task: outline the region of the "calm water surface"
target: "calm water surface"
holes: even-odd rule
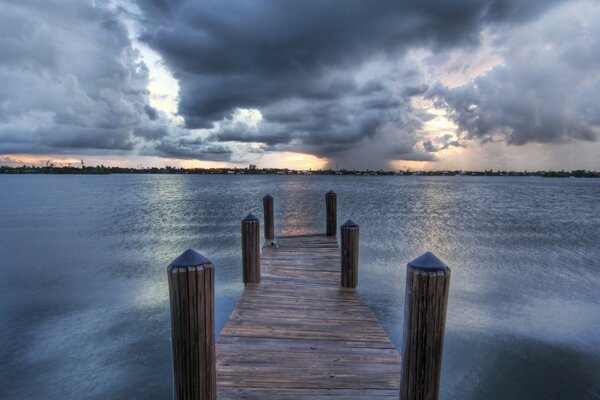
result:
[[[427,250],[433,251],[453,268],[441,389],[442,399],[600,399],[600,180],[584,179],[437,177],[206,176],[0,176],[0,399],[169,399],[172,393],[170,334],[166,266],[187,247],[196,248],[216,264],[217,327],[220,331],[242,290],[239,222],[249,211],[262,218],[262,196],[270,192],[275,198],[276,232],[288,234],[324,230],[324,193],[331,188],[338,193],[338,223],[351,218],[361,226],[360,292],[373,309],[397,347],[401,348],[405,263]]]

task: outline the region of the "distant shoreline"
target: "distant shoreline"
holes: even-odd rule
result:
[[[195,175],[311,175],[394,176],[530,176],[556,178],[600,178],[600,172],[584,170],[564,171],[504,171],[500,170],[468,171],[459,170],[427,171],[417,171],[351,170],[342,169],[338,170],[303,170],[281,169],[262,169],[251,166],[247,168],[178,168],[170,167],[158,168],[154,167],[144,168],[129,168],[97,166],[93,167],[89,166],[80,168],[47,166],[43,167],[25,166],[18,167],[0,166],[0,174],[50,174],[59,175],[63,174],[74,175],[140,174],[172,174]]]

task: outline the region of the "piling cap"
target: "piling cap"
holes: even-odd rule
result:
[[[274,198],[269,194],[267,194],[263,197],[266,199],[267,198],[272,198],[270,199]]]
[[[208,264],[212,264],[210,260],[205,257],[201,254],[192,249],[189,249],[184,252],[169,265],[170,268],[182,268],[195,267],[204,265]]]
[[[411,261],[408,266],[418,269],[426,271],[448,271],[448,266],[431,252],[427,252]]]
[[[244,221],[258,221],[258,218],[256,217],[251,213],[247,215],[243,220]]]
[[[329,190],[326,194],[330,195],[331,194],[335,194],[333,195],[337,194],[332,190]]]
[[[345,223],[341,225],[342,228],[346,227],[350,228],[354,227],[358,227],[358,225],[351,220],[350,219],[345,222]]]

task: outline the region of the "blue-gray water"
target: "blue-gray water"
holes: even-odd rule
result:
[[[184,250],[192,246],[211,259],[217,268],[217,330],[221,329],[242,290],[239,222],[249,211],[262,218],[262,196],[270,192],[275,198],[276,232],[324,231],[324,193],[331,188],[338,193],[338,223],[351,218],[361,226],[360,292],[373,309],[397,347],[401,348],[405,264],[426,250],[432,250],[452,267],[441,394],[443,399],[600,399],[600,180],[482,177],[167,176],[124,175],[104,176],[10,176],[0,176],[0,399],[169,399],[172,393],[170,335],[166,265]]]

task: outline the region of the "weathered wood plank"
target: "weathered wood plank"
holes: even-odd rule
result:
[[[219,399],[355,399],[398,398],[400,381],[400,356],[372,312],[355,290],[340,287],[340,250],[335,236],[319,235],[296,235],[277,238],[278,248],[264,246],[260,260],[262,279],[260,284],[248,283],[236,307],[217,341],[217,383]]]
[[[219,399],[236,399],[253,400],[276,399],[326,399],[331,400],[338,399],[361,400],[373,398],[393,399],[397,399],[397,391],[393,390],[366,390],[344,389],[282,389],[248,388],[246,389],[236,388],[234,389],[226,389],[219,391]]]

